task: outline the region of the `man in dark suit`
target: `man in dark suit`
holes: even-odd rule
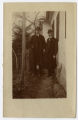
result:
[[[31,46],[33,57],[33,71],[36,75],[38,73],[41,74],[42,73],[42,69],[43,59],[43,53],[45,50],[45,41],[44,36],[43,36],[39,33],[41,32],[40,27],[37,27],[36,30],[35,36],[34,34],[31,38]]]
[[[49,76],[53,75],[56,67],[56,56],[58,49],[58,44],[57,40],[53,37],[53,32],[50,28],[48,31],[49,39],[48,37],[46,47],[47,61],[48,75]]]

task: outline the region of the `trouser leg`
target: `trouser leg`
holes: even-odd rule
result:
[[[51,63],[49,59],[48,62],[48,76],[52,75],[51,74],[51,68],[52,70],[51,66]]]

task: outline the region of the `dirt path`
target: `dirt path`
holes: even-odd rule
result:
[[[55,78],[51,77],[47,77],[47,72],[45,72],[41,77],[39,76],[31,76],[26,74],[24,78],[24,86],[21,92],[20,89],[16,89],[19,87],[17,86],[19,82],[19,80],[17,84],[15,84],[14,88],[14,92],[13,95],[14,93],[14,98],[54,98],[59,97],[57,98],[62,97],[66,97],[65,91],[63,87],[58,83],[53,82],[55,81]]]

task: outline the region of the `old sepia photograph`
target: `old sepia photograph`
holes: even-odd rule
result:
[[[39,11],[29,12],[26,11],[22,12],[14,12],[12,15],[12,96],[14,99],[25,98],[67,98],[66,81],[66,63],[65,58],[66,58],[65,54],[66,30],[66,11]]]
[[[4,19],[4,37],[3,43],[4,41],[3,68],[4,77],[3,84],[3,117],[36,118],[71,118],[76,116],[76,26],[77,28],[76,21],[76,3],[53,3],[55,2],[50,3],[46,2],[42,3],[30,3],[28,2],[24,3],[20,2],[22,3],[4,3],[4,11],[3,15]]]

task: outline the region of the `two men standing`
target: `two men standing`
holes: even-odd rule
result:
[[[32,54],[33,58],[33,65],[32,72],[33,70],[34,74],[38,74],[37,73],[41,75],[42,74],[43,66],[44,62],[43,64],[44,60],[43,62],[44,52],[46,54],[47,66],[48,72],[48,76],[51,76],[54,71],[56,67],[56,59],[57,49],[58,47],[56,39],[53,38],[53,34],[52,30],[48,30],[49,39],[48,37],[47,42],[46,44],[45,40],[44,35],[43,37],[40,33],[40,29],[38,26],[36,29],[36,34],[31,37],[31,41],[30,44],[32,51],[33,56]]]

